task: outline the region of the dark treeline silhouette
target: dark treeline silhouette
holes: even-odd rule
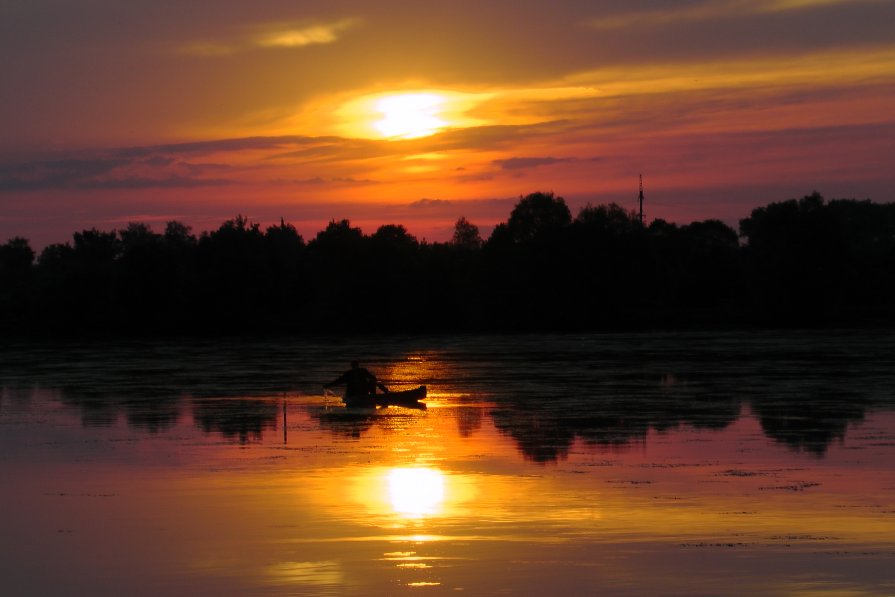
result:
[[[384,225],[368,236],[347,220],[333,221],[308,242],[286,221],[265,230],[241,215],[198,237],[185,224],[172,220],[161,233],[136,222],[119,231],[86,230],[73,234],[73,242],[48,246],[37,256],[24,238],[13,238],[0,247],[0,331],[16,334],[250,334],[280,332],[544,331],[711,327],[895,324],[895,205],[852,200],[825,201],[819,194],[760,207],[740,222],[739,233],[720,221],[708,220],[679,226],[659,219],[643,227],[635,213],[615,204],[583,207],[574,218],[562,197],[538,192],[520,199],[508,218],[485,241],[474,224],[460,217],[451,242],[421,242],[400,225]]]

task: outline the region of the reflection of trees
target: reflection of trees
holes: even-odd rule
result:
[[[483,417],[482,409],[478,407],[460,406],[457,410],[457,415],[458,431],[461,437],[467,438],[473,433],[481,428]]]
[[[704,395],[691,392],[657,391],[654,395],[610,396],[592,395],[575,403],[560,399],[527,400],[518,405],[506,405],[493,410],[492,417],[496,427],[513,438],[526,458],[536,462],[547,462],[565,458],[576,438],[598,448],[617,448],[644,441],[650,430],[665,431],[685,425],[700,429],[723,429],[739,417],[741,398]],[[769,438],[798,450],[823,455],[832,442],[843,440],[849,425],[863,420],[868,403],[859,396],[844,396],[838,393],[815,393],[810,395],[775,397],[759,396],[751,399],[752,408],[764,432]]]
[[[373,426],[377,419],[377,415],[371,412],[351,412],[340,410],[327,410],[317,414],[317,418],[321,427],[328,430],[337,436],[345,437],[353,439],[358,439]]]
[[[34,387],[53,392],[56,400],[80,412],[82,421],[89,426],[110,426],[123,417],[131,427],[154,433],[169,429],[176,425],[185,401],[182,396],[202,398],[255,398],[294,393],[310,393],[319,389],[320,381],[329,378],[332,356],[316,357],[329,349],[341,359],[343,349],[312,343],[307,344],[273,340],[219,340],[214,342],[190,339],[178,341],[109,342],[71,341],[52,345],[34,344],[0,346],[0,386],[15,387],[25,385],[24,395],[30,395]]]
[[[270,429],[276,429],[279,410],[279,406],[270,400],[244,399],[195,399],[193,406],[193,416],[196,423],[205,433],[218,432],[228,438],[238,438],[239,442],[244,444],[250,440],[260,440],[264,431]]]
[[[515,439],[522,454],[528,459],[538,462],[547,462],[565,458],[575,438],[575,430],[566,425],[561,419],[550,415],[544,410],[533,408],[500,408],[491,413],[492,419],[499,430],[510,435]]]
[[[9,405],[10,388],[40,388],[79,413],[86,426],[108,426],[122,421],[151,433],[173,428],[186,401],[177,397],[254,399],[285,394],[312,394],[354,355],[373,365],[389,385],[425,381],[445,393],[472,396],[469,408],[462,406],[456,413],[459,433],[466,436],[479,426],[482,402],[496,403],[493,419],[500,431],[515,439],[526,457],[543,462],[563,457],[576,440],[601,448],[628,447],[651,433],[685,425],[700,428],[722,428],[735,418],[740,404],[750,405],[767,436],[791,448],[820,455],[870,408],[893,409],[893,340],[885,333],[828,332],[569,335],[461,336],[427,339],[313,340],[278,339],[117,343],[74,342],[37,346],[9,344],[0,348],[0,379],[2,407]],[[321,427],[347,437],[358,437],[374,427],[399,433],[412,417],[399,418],[399,408],[386,413],[320,420]],[[206,417],[207,429],[250,439],[265,430],[264,415],[242,426],[220,413]],[[437,346],[421,359],[398,366],[395,355],[421,354],[420,345]],[[272,406],[267,425],[276,417]]]
[[[177,397],[153,397],[139,398],[133,397],[126,400],[123,404],[128,424],[132,427],[154,433],[162,432],[170,429],[177,423],[180,414],[181,400]]]
[[[109,396],[93,393],[69,391],[63,390],[61,394],[61,401],[65,405],[79,410],[83,427],[105,427],[112,426],[118,419],[120,404]]]
[[[815,394],[810,396],[777,398],[767,397],[755,400],[753,404],[753,408],[764,432],[767,436],[794,449],[824,455],[832,442],[843,440],[849,425],[863,421],[866,406],[860,398],[853,396]]]
[[[565,458],[576,438],[602,448],[619,448],[644,440],[650,429],[662,431],[685,425],[701,428],[721,429],[733,422],[740,414],[740,403],[737,398],[700,396],[690,392],[658,391],[653,394],[633,394],[628,396],[592,394],[573,401],[561,398],[525,401],[520,407],[501,407],[492,412],[492,417],[497,428],[515,439],[522,454],[527,458],[536,462],[546,462]]]
[[[162,432],[171,428],[176,424],[180,413],[180,399],[172,396],[143,395],[132,392],[125,398],[97,392],[87,392],[80,390],[66,389],[61,392],[61,403],[80,411],[82,424],[86,427],[107,427],[116,423],[122,410],[130,427],[154,433]]]
[[[30,386],[26,387],[17,384],[13,385],[4,385],[0,381],[0,410],[2,410],[4,403],[15,405],[23,405],[28,404],[31,400],[36,388]]]

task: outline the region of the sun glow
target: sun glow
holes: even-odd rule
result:
[[[492,123],[472,114],[483,104],[493,97],[494,93],[474,93],[441,89],[410,89],[354,94],[350,96],[321,98],[320,102],[297,115],[290,121],[292,126],[303,126],[306,130],[309,122],[315,122],[318,128],[311,130],[316,134],[324,135],[335,134],[347,137],[399,141],[427,137],[444,131],[486,125]]]
[[[389,495],[392,507],[395,512],[403,516],[415,518],[438,513],[444,500],[444,476],[439,470],[425,468],[395,468],[388,473],[388,483]]]
[[[422,137],[431,135],[448,126],[447,122],[441,118],[441,114],[445,100],[442,96],[428,93],[416,93],[390,96],[385,97],[377,101],[375,105],[376,111],[382,114],[383,118],[373,123],[374,127],[384,136],[388,138],[409,139]]]

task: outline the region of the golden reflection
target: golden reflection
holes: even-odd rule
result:
[[[395,513],[410,518],[417,518],[436,514],[441,511],[444,500],[444,475],[438,470],[427,468],[395,468],[388,473],[388,489],[391,506]]]
[[[292,585],[296,584],[313,585],[325,585],[338,586],[344,581],[338,561],[321,561],[319,562],[280,562],[271,566],[267,569],[269,581],[274,584]]]

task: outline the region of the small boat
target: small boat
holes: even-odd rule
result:
[[[348,407],[402,406],[413,408],[418,408],[426,406],[418,401],[427,397],[427,387],[424,385],[413,389],[398,391],[393,391],[371,395],[353,396],[351,397],[347,396],[342,399]]]

